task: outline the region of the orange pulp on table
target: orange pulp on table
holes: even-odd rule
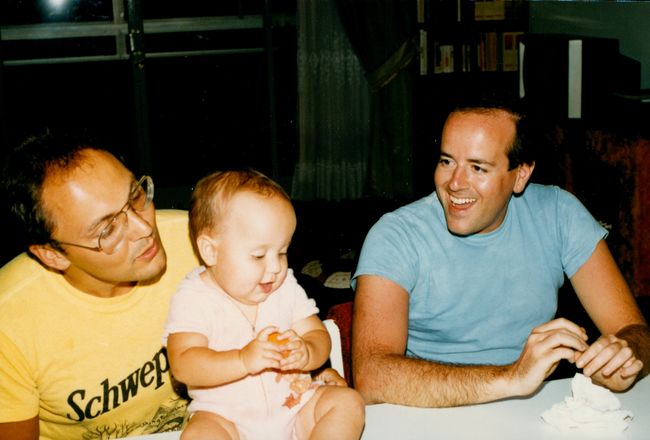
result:
[[[272,342],[278,345],[281,345],[287,342],[287,339],[279,339],[279,332],[274,332],[268,335],[268,341]],[[290,353],[290,350],[283,350],[281,354],[284,358],[288,357]]]

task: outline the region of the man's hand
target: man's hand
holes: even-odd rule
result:
[[[571,278],[572,285],[583,306],[602,335],[589,349],[576,358],[576,364],[586,376],[591,376],[594,381],[616,391],[621,391],[628,388],[640,377],[650,372],[650,330],[636,301],[609,250],[605,241],[601,240],[591,256]]]
[[[624,391],[632,385],[643,368],[643,362],[637,358],[627,341],[614,335],[603,335],[584,352],[576,358],[576,366],[583,369],[583,375],[591,377],[593,381],[614,391]]]
[[[554,371],[561,360],[565,359],[571,362],[575,361],[579,354],[588,349],[586,333],[584,329],[561,317],[533,329],[519,358],[511,367],[511,378],[517,395],[528,395],[534,392],[549,375]]]

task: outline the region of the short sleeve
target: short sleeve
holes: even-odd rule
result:
[[[206,307],[206,302],[202,300],[203,292],[200,290],[193,290],[187,287],[187,283],[184,281],[179,289],[171,298],[168,316],[163,335],[163,343],[166,347],[168,336],[173,333],[199,333],[209,337],[211,332],[207,325],[215,319],[214,307]]]
[[[13,421],[30,419],[38,415],[39,409],[39,397],[35,379],[28,374],[31,369],[24,357],[11,341],[2,333],[0,334],[0,402],[4,402],[0,407],[0,423]]]
[[[388,279],[398,284],[407,291],[411,291],[415,285],[417,277],[417,254],[411,241],[407,235],[407,227],[402,219],[392,213],[384,215],[369,231],[363,244],[356,270],[351,282],[353,290],[356,286],[356,278],[361,275],[377,275]]]
[[[607,237],[607,232],[576,197],[567,191],[561,190],[558,197],[558,208],[561,239],[562,264],[566,275],[570,278],[583,266],[593,253],[599,241]]]
[[[294,322],[301,320],[310,316],[318,314],[319,310],[314,300],[308,297],[304,289],[298,283],[294,275],[292,270],[289,270],[283,287],[286,287],[291,293],[294,298],[292,312],[293,313],[292,320]]]

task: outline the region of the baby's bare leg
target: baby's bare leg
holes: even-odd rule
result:
[[[315,440],[320,439],[329,440],[333,439],[342,440],[356,440],[360,438],[365,422],[365,402],[359,393],[355,389],[339,386],[321,386],[307,404],[298,413],[295,430],[298,438]]]
[[[216,414],[204,411],[198,411],[193,414],[184,430],[181,434],[180,440],[239,440],[238,432],[234,424],[228,420]]]

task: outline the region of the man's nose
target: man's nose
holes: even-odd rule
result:
[[[449,187],[453,190],[457,190],[465,188],[467,184],[467,178],[466,173],[462,167],[456,167],[453,171],[449,183]]]
[[[128,218],[128,230],[129,238],[136,240],[140,238],[147,237],[152,233],[153,229],[150,223],[146,220],[137,212],[133,209],[129,209],[125,212]]]

